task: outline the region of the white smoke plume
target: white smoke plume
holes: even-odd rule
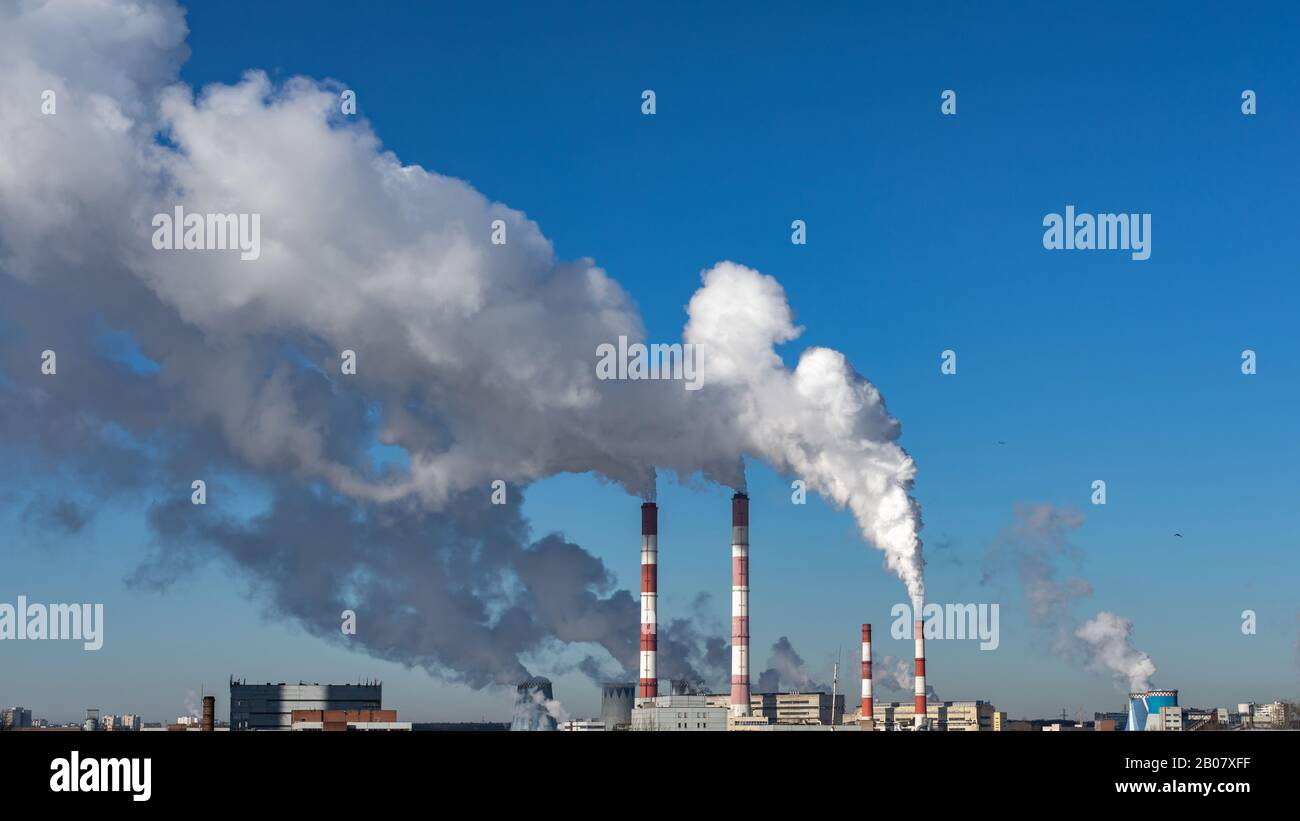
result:
[[[800,335],[777,280],[728,261],[707,270],[689,305],[683,340],[703,348],[703,390],[688,391],[675,381],[600,381],[594,373],[598,347],[618,340],[645,341],[642,322],[625,290],[590,260],[560,261],[535,222],[462,182],[398,160],[366,123],[339,114],[340,87],[300,77],[277,85],[255,70],[236,83],[195,90],[177,81],[187,53],[184,13],[172,1],[25,3],[0,9],[0,245],[7,300],[0,306],[3,440],[72,462],[107,491],[129,483],[169,486],[215,468],[263,479],[286,496],[282,520],[310,520],[318,485],[357,506],[339,521],[373,522],[415,553],[423,537],[404,517],[462,537],[483,519],[458,509],[498,478],[516,487],[563,472],[592,472],[653,498],[657,468],[744,488],[744,458],[759,458],[852,512],[863,535],[917,600],[923,593],[920,510],[910,495],[915,469],[879,391],[835,351],[813,346],[788,370],[774,348]],[[301,619],[317,619],[323,636],[343,578],[295,588],[247,546],[271,544],[286,567],[309,563],[314,547],[228,521],[195,522],[162,511],[156,518],[173,537],[164,548],[199,535],[269,582],[284,610]],[[261,214],[260,258],[244,261],[238,253],[158,251],[151,246],[152,216],[180,206],[188,213]],[[125,334],[154,367],[150,373],[98,368],[85,316]],[[528,647],[552,634],[608,636],[609,626],[556,613],[530,626]],[[372,653],[409,659],[413,628],[397,624]],[[508,642],[485,675],[499,682],[518,677],[517,642]],[[45,346],[60,351],[60,378],[41,381],[29,365]],[[441,580],[449,590],[499,593],[509,585],[479,577]],[[379,469],[367,455],[374,441],[402,449],[405,465]],[[358,563],[365,533],[340,534],[338,549]],[[179,571],[195,560],[175,552],[160,558],[160,568]],[[338,375],[343,350],[357,353],[356,375]],[[57,93],[57,115],[41,114],[42,92]],[[394,606],[424,612],[414,588]],[[491,244],[493,220],[506,223],[507,244]],[[528,550],[492,567],[505,573],[527,560]],[[492,606],[467,615],[486,626]],[[454,664],[477,664],[466,650]],[[511,626],[493,623],[494,638]]]
[[[537,691],[533,691],[532,696],[533,702],[538,708],[546,713],[554,720],[557,725],[561,725],[565,722],[571,719],[570,713],[563,707],[562,703],[555,699],[547,699],[544,693]]]
[[[1131,642],[1132,624],[1130,620],[1103,610],[1097,616],[1083,624],[1074,634],[1086,644],[1090,666],[1110,673],[1131,692],[1144,692],[1150,689],[1150,680],[1157,670],[1148,654],[1134,648]]]
[[[1076,663],[1081,659],[1091,669],[1112,674],[1130,692],[1148,689],[1156,668],[1149,655],[1134,648],[1131,641],[1132,622],[1123,617],[1103,610],[1080,625],[1072,610],[1075,603],[1092,595],[1094,587],[1078,574],[1059,578],[1060,567],[1068,561],[1076,565],[1080,563],[1083,553],[1068,540],[1068,534],[1083,525],[1084,517],[1079,511],[1049,504],[1017,505],[1013,525],[1002,532],[990,547],[985,559],[982,583],[989,584],[1000,571],[1011,569],[1018,573],[1031,623],[1048,634],[1051,652]]]
[[[896,442],[901,432],[899,422],[889,414],[876,387],[856,373],[841,353],[818,346],[804,350],[794,371],[786,369],[773,347],[796,338],[800,333],[777,280],[726,261],[704,274],[704,287],[690,300],[685,339],[705,347],[708,380],[725,386],[730,402],[724,406],[725,419],[733,419],[742,437],[742,452],[762,459],[776,469],[794,474],[839,507],[849,506],[865,539],[884,552],[886,565],[903,580],[914,602],[924,597],[920,508],[910,494],[916,468],[912,459]]]

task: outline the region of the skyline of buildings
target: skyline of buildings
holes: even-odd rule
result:
[[[415,726],[468,727],[492,724],[518,731],[544,729],[580,731],[630,729],[728,729],[731,696],[726,693],[695,694],[672,680],[654,710],[642,710],[646,700],[629,696],[636,683],[605,683],[599,718],[568,714],[555,696],[551,681],[536,676],[518,685],[512,705],[498,719],[460,722],[439,722],[407,714],[397,723],[397,711],[383,709],[382,684],[248,684],[231,678],[228,714],[232,721],[217,717],[213,723],[218,730],[260,730],[325,729],[326,722],[342,723],[361,729],[410,729]],[[927,699],[928,728],[934,731],[1060,729],[1096,728],[1122,730],[1133,720],[1133,710],[1092,712],[1063,710],[1060,716],[1012,716],[985,700],[944,701]],[[1176,700],[1156,706],[1140,717],[1150,730],[1300,729],[1300,703],[1294,701],[1240,702],[1228,707],[1180,707]],[[771,724],[794,725],[860,725],[862,708],[848,701],[845,693],[812,690],[751,694],[751,715],[742,718],[753,728]],[[166,722],[148,719],[135,712],[108,713],[89,707],[84,718],[50,720],[37,708],[13,706],[0,709],[0,731],[35,729],[75,729],[99,731],[199,730],[201,714],[182,714]],[[876,699],[873,706],[874,729],[912,728],[914,702]],[[215,696],[208,696],[216,713],[221,712]]]

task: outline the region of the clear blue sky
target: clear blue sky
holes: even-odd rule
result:
[[[806,332],[786,353],[817,343],[841,350],[884,393],[917,465],[927,544],[952,543],[927,567],[933,599],[1002,603],[1002,649],[982,654],[971,643],[935,642],[929,678],[944,699],[987,698],[1016,717],[1122,708],[1122,696],[1109,679],[1044,653],[1042,636],[1027,625],[1017,583],[980,586],[981,558],[1021,501],[1075,505],[1087,519],[1073,537],[1095,592],[1079,615],[1111,608],[1135,621],[1135,643],[1155,659],[1158,685],[1183,689],[1183,703],[1213,706],[1300,696],[1297,662],[1300,345],[1296,238],[1300,85],[1295,46],[1300,13],[1292,4],[1187,8],[1187,4],[1090,3],[1081,5],[833,4],[818,10],[783,4],[443,4],[228,3],[191,7],[187,83],[235,82],[245,69],[336,79],[357,92],[359,111],[400,159],[457,177],[535,219],[563,258],[591,256],[635,297],[652,339],[677,337],[701,270],[727,258],[778,277]],[[23,536],[6,551],[0,596],[106,602],[109,640],[97,655],[31,642],[5,647],[0,700],[64,721],[90,706],[166,719],[184,711],[186,690],[215,689],[223,716],[228,672],[258,680],[386,680],[386,701],[412,720],[504,719],[510,700],[500,690],[474,691],[321,643],[263,613],[258,597],[220,563],[202,567],[164,595],[128,590],[122,582],[148,550],[143,505],[102,512],[78,537],[43,543],[18,521],[22,506],[0,507],[0,531]],[[908,655],[911,645],[882,638],[902,588],[857,536],[850,516],[821,504],[790,505],[788,480],[751,465],[754,672],[777,637],[787,634],[822,681],[842,646],[842,690],[856,694],[857,625],[875,622],[878,654]],[[722,489],[667,486],[660,489],[662,609],[683,615],[696,592],[710,592],[719,622],[728,615],[728,506]],[[563,476],[530,488],[526,508],[537,534],[558,530],[604,559],[629,588],[638,580],[638,501],[589,477]],[[1041,219],[1072,204],[1080,210],[1152,213],[1152,257],[1043,250]],[[534,672],[554,675],[558,698],[577,715],[597,710],[597,689],[578,674],[557,674],[540,663]],[[23,493],[47,478],[8,476],[3,492]],[[1239,109],[1242,89],[1257,91],[1259,114],[1246,118]],[[940,116],[940,91],[958,92],[958,116]],[[1093,479],[1108,482],[1108,505],[1088,504]],[[1259,635],[1241,635],[1240,612],[1258,611]],[[789,243],[791,220],[807,220],[808,245]],[[1258,351],[1259,374],[1240,374],[1242,349]],[[942,350],[958,351],[958,375],[940,375]],[[642,117],[640,93],[655,89],[659,113]]]

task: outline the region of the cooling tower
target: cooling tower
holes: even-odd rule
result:
[[[1159,719],[1161,707],[1178,707],[1178,690],[1154,690],[1146,692],[1131,693],[1129,697],[1129,710],[1126,731],[1143,731],[1147,729],[1149,724]]]
[[[1178,707],[1178,690],[1153,690],[1146,693],[1145,696],[1148,713],[1158,715],[1162,707]]]
[[[532,677],[518,683],[511,727],[511,731],[553,731],[557,729],[557,720],[548,709],[548,704],[554,701],[551,681],[544,677]]]
[[[1126,725],[1126,731],[1141,731],[1145,729],[1148,712],[1146,706],[1144,693],[1130,693],[1129,698],[1129,707]]]
[[[633,707],[637,691],[637,683],[605,683],[602,687],[601,718],[606,730],[626,729],[630,726]]]

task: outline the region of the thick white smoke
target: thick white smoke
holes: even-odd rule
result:
[[[722,406],[741,431],[743,452],[762,459],[779,471],[792,473],[838,506],[849,506],[864,537],[884,552],[887,566],[904,581],[912,598],[918,601],[924,594],[919,507],[909,494],[915,474],[914,460],[896,443],[901,425],[888,412],[879,390],[855,372],[842,353],[818,346],[804,350],[794,371],[787,370],[773,347],[799,336],[783,291],[776,279],[725,261],[703,275],[704,287],[690,300],[685,339],[705,348],[708,380],[726,387],[731,401]]]
[[[1144,692],[1150,689],[1150,679],[1156,673],[1156,668],[1149,655],[1133,647],[1131,642],[1132,624],[1130,620],[1106,611],[1101,611],[1092,619],[1084,623],[1074,634],[1086,644],[1091,667],[1113,674],[1116,679],[1127,686],[1129,692]]]
[[[444,510],[460,493],[484,491],[494,479],[520,484],[564,472],[596,472],[641,495],[653,496],[656,468],[744,487],[743,458],[758,458],[852,512],[865,539],[879,549],[915,599],[923,594],[919,507],[909,495],[916,469],[878,390],[834,350],[812,347],[788,370],[774,348],[799,336],[782,288],[772,277],[727,261],[707,270],[689,305],[683,340],[703,349],[703,390],[687,391],[680,381],[598,381],[596,349],[621,337],[644,342],[642,322],[624,289],[590,260],[560,261],[535,222],[459,180],[398,161],[366,123],[340,115],[338,87],[298,77],[278,86],[254,70],[237,83],[194,90],[175,81],[188,50],[183,12],[169,0],[129,3],[83,0],[56,4],[24,3],[0,16],[0,272],[24,285],[25,313],[53,323],[76,310],[102,312],[160,366],[149,387],[166,407],[124,409],[119,396],[85,389],[82,410],[145,439],[161,429],[211,433],[249,470],[300,483],[322,482],[352,500],[423,512]],[[261,214],[261,257],[244,261],[238,253],[158,251],[151,246],[152,216],[180,206],[188,212]],[[277,343],[297,350],[328,378],[333,388],[379,411],[374,436],[409,456],[409,469],[374,471],[358,449],[339,445],[360,421],[326,411],[265,353]],[[356,376],[338,377],[342,351],[356,353]],[[43,90],[56,92],[57,114],[41,114]],[[506,223],[506,244],[490,241],[495,219]]]

